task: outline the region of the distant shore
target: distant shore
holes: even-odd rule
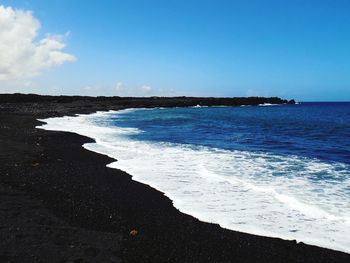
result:
[[[161,193],[146,185],[133,181],[130,176],[124,172],[106,167],[113,160],[108,157],[84,150],[81,145],[92,140],[76,134],[35,129],[41,123],[36,119],[102,111],[141,107],[229,106],[295,103],[294,100],[284,100],[277,98],[189,98],[185,97],[167,98],[154,97],[145,98],[47,96],[15,94],[1,94],[0,99],[0,154],[1,158],[0,173],[1,177],[0,192],[2,197],[0,205],[0,239],[0,261],[9,262],[176,262],[350,262],[350,254],[335,251],[276,238],[262,237],[223,229],[215,224],[204,223],[175,209],[171,201]]]

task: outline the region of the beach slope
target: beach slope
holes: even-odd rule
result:
[[[216,224],[204,223],[175,209],[171,201],[160,192],[146,185],[133,181],[131,176],[124,172],[106,167],[113,159],[85,150],[81,145],[92,140],[76,134],[43,130],[34,128],[41,124],[37,119],[81,113],[90,113],[100,110],[116,110],[133,107],[211,106],[220,105],[233,106],[246,105],[295,103],[274,98],[222,98],[133,98],[83,97],[23,95],[0,95],[0,201],[0,262],[350,262],[350,255],[344,253],[276,238],[262,237],[223,229]]]

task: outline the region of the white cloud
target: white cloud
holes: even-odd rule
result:
[[[125,83],[120,81],[113,85],[107,84],[102,85],[100,84],[87,84],[80,87],[78,94],[82,94],[92,96],[106,96],[137,97],[160,96],[177,96],[182,95],[182,93],[178,93],[172,88],[156,88],[152,86],[148,85],[133,85],[129,83]]]
[[[141,91],[146,92],[146,93],[151,91],[153,89],[151,87],[147,85],[143,85],[142,87],[141,85],[141,89],[140,87]]]
[[[58,66],[66,62],[74,61],[77,59],[72,55],[61,51],[65,48],[64,39],[69,33],[64,36],[54,35],[47,34],[43,39],[36,41],[37,34],[40,27],[40,22],[34,17],[30,11],[18,10],[11,7],[5,7],[0,4],[0,82],[4,81],[8,83],[15,83],[21,81],[26,82],[32,77],[38,75],[44,71],[53,67]]]
[[[115,93],[113,94],[120,96],[148,96],[157,94],[159,91],[154,90],[151,86],[147,85],[136,86],[132,86],[124,85],[124,83],[118,81],[115,87]]]
[[[123,88],[123,83],[122,82],[118,82],[115,89],[116,89],[117,92],[120,92]]]

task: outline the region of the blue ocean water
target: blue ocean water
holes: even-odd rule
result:
[[[313,103],[309,102],[295,105],[281,105],[261,107],[211,107],[189,108],[177,108],[153,110],[141,110],[130,112],[125,116],[121,115],[110,119],[115,126],[136,128],[144,132],[131,135],[129,136],[136,140],[177,143],[193,145],[200,145],[229,150],[262,151],[277,154],[294,155],[320,159],[326,161],[337,161],[350,164],[350,102]]]
[[[350,253],[350,103],[303,103],[295,105],[254,106],[236,107],[204,107],[157,109],[131,109],[59,118],[46,119],[44,129],[75,132],[92,138],[97,142],[83,145],[86,149],[110,156],[116,161],[107,166],[127,171],[137,181],[147,184],[162,192],[172,200],[175,207],[206,222],[215,222],[226,228],[254,234],[291,239],[311,244],[343,251]]]

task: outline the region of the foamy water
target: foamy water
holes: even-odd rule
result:
[[[112,115],[125,114],[132,109],[116,112],[100,112],[89,115],[79,115],[75,117],[49,118],[41,121],[48,123],[38,127],[48,130],[69,131],[93,138],[97,142],[84,144],[83,148],[109,156],[119,161],[111,163],[108,167],[122,169],[132,175],[134,180],[147,184],[165,193],[182,212],[192,215],[203,221],[217,223],[226,228],[254,234],[291,239],[350,253],[350,184],[349,165],[337,162],[328,163],[311,158],[244,151],[235,151],[213,148],[180,144],[142,141],[131,139],[127,135],[143,132],[139,129],[110,126],[100,121]],[[313,180],[320,172],[324,175],[330,174],[329,179]]]

